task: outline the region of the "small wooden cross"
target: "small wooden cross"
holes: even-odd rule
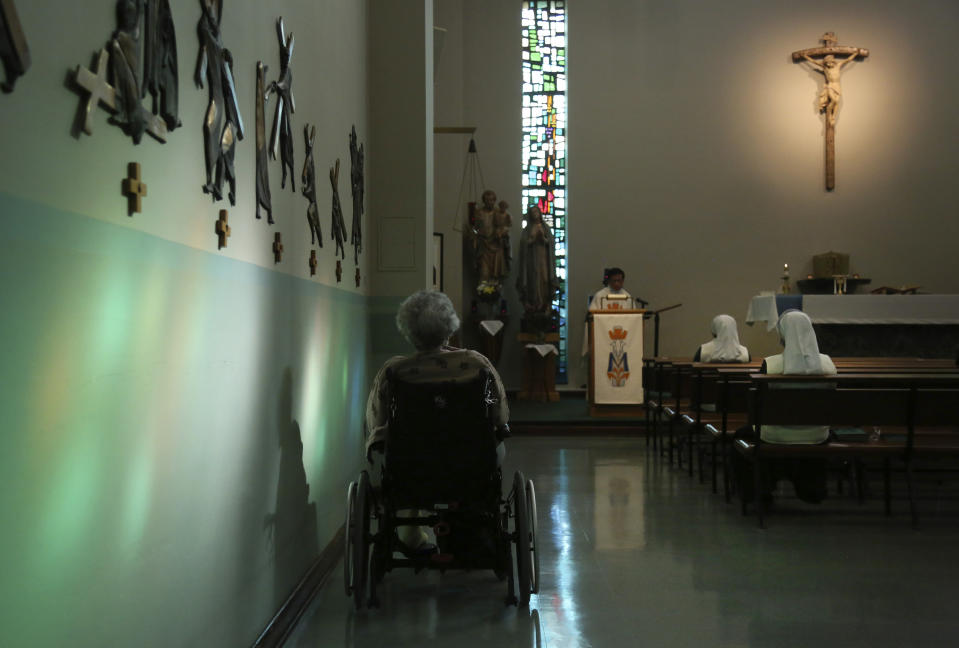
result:
[[[361,281],[361,276],[359,267],[357,267],[355,273],[355,283],[356,287],[360,287]]]
[[[128,197],[128,215],[131,216],[135,213],[141,213],[142,205],[141,199],[147,197],[147,185],[141,179],[141,172],[140,163],[132,162],[128,164],[128,177],[122,181],[122,193]]]
[[[337,258],[336,264],[336,268],[335,272],[336,278],[338,283],[341,282],[342,274],[342,268],[341,261]]]
[[[808,62],[818,72],[823,73],[825,80],[818,101],[820,111],[825,113],[825,136],[826,158],[825,180],[827,192],[835,189],[835,125],[838,113],[838,103],[840,99],[840,75],[842,67],[857,58],[866,58],[869,54],[868,49],[848,46],[838,46],[834,32],[826,32],[821,39],[823,46],[796,51],[791,54],[793,62]],[[837,61],[835,55],[848,57]]]
[[[231,234],[231,229],[228,224],[228,213],[225,209],[219,211],[219,218],[216,223],[215,231],[218,236],[218,249],[221,249],[227,246],[227,239]]]
[[[316,270],[318,262],[315,250],[311,250],[310,259],[309,257],[310,275],[312,276],[316,274]]]
[[[282,258],[282,253],[284,248],[281,239],[281,235],[280,231],[275,233],[274,242],[272,246],[274,255],[274,259],[275,263],[279,263]]]

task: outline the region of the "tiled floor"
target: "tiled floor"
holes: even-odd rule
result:
[[[807,506],[788,496],[778,497],[766,531],[685,474],[648,455],[642,439],[511,438],[504,473],[509,484],[514,469],[521,468],[537,485],[542,588],[525,610],[502,605],[506,587],[491,573],[419,573],[397,570],[385,575],[381,608],[354,612],[338,570],[321,590],[288,641],[287,646],[455,646],[459,648],[517,646],[581,647],[662,646],[796,646],[891,647],[959,645],[959,510],[950,494],[927,485],[921,530],[912,530],[903,500],[897,499],[891,519],[884,516],[877,496],[862,506],[833,494],[822,506]]]

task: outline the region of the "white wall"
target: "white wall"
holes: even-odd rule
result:
[[[237,205],[233,208],[226,199],[215,204],[199,189],[205,180],[202,124],[209,98],[207,90],[196,88],[193,80],[198,48],[197,28],[200,2],[172,3],[178,46],[180,128],[171,132],[165,145],[146,136],[138,147],[117,128],[108,124],[106,110],[96,110],[93,135],[69,136],[82,97],[65,87],[66,74],[80,65],[90,67],[92,54],[102,48],[116,27],[114,3],[67,3],[45,0],[17,5],[32,55],[32,67],[0,105],[5,124],[3,150],[17,154],[0,156],[0,188],[20,197],[41,197],[46,204],[75,211],[185,245],[304,278],[310,277],[307,261],[311,247],[317,249],[320,261],[314,281],[336,285],[329,219],[331,194],[328,172],[337,157],[341,159],[340,195],[349,229],[352,215],[349,184],[348,134],[355,123],[361,144],[369,139],[367,119],[366,5],[360,2],[291,0],[267,5],[224,4],[222,31],[224,45],[232,51],[239,104],[247,135],[236,147]],[[296,111],[293,117],[295,194],[288,183],[281,189],[279,160],[269,163],[276,227],[255,220],[255,72],[258,59],[268,65],[267,82],[279,75],[279,49],[275,21],[281,15],[295,39],[292,67]],[[311,245],[305,214],[307,202],[300,192],[303,157],[303,128],[306,122],[316,126],[317,196],[325,242],[322,250]],[[140,162],[148,191],[142,215],[126,218],[126,201],[118,189],[130,161]],[[227,209],[233,232],[227,248],[218,251],[213,225],[219,209]],[[275,230],[282,232],[285,249],[283,261],[275,265],[271,246]],[[337,287],[361,294],[369,291],[366,283],[358,289],[346,279]],[[272,127],[275,98],[267,105],[267,138]],[[344,264],[344,278],[352,278],[352,253]],[[376,191],[368,186],[367,202]]]
[[[929,0],[906,4],[854,1],[791,3],[600,0],[569,3],[569,234],[570,304],[581,304],[598,286],[603,266],[617,264],[627,271],[627,288],[657,308],[682,301],[683,308],[664,314],[660,353],[689,356],[707,336],[711,316],[726,311],[739,320],[742,339],[758,355],[775,350],[774,336],[742,325],[750,295],[777,287],[784,262],[798,279],[811,271],[811,256],[833,249],[851,254],[851,269],[881,285],[921,284],[927,292],[959,292],[952,243],[957,237],[957,121],[954,117],[959,91],[953,41],[959,22],[959,4]],[[519,2],[462,1],[465,48],[462,71],[464,114],[479,124],[488,184],[507,196],[519,193]],[[814,106],[822,78],[791,62],[791,51],[815,46],[825,31],[835,31],[840,43],[869,48],[869,59],[846,66],[842,78],[843,99],[836,130],[836,191],[826,193],[823,178],[823,121]],[[579,348],[582,317],[571,316],[571,349]],[[517,387],[519,374],[506,364],[507,384]],[[584,383],[573,361],[570,385]],[[444,163],[463,165],[456,157]]]
[[[343,493],[362,463],[364,439],[362,421],[369,380],[368,283],[355,287],[351,254],[344,263],[344,282],[337,283],[331,240],[325,240],[316,277],[309,275],[310,240],[303,195],[280,189],[279,162],[269,167],[276,226],[254,219],[254,84],[256,60],[267,62],[271,79],[279,72],[275,19],[281,14],[297,40],[293,58],[295,180],[299,190],[305,122],[315,123],[318,200],[324,235],[329,236],[331,193],[327,171],[337,156],[345,163],[338,186],[348,226],[351,219],[348,136],[352,124],[367,142],[367,3],[346,0],[225,3],[222,38],[234,55],[237,92],[248,135],[236,148],[237,205],[215,204],[200,189],[205,179],[202,128],[208,93],[193,86],[199,2],[172,2],[178,45],[181,126],[162,145],[147,137],[137,147],[97,109],[93,136],[69,135],[81,98],[64,84],[68,71],[87,64],[115,29],[115,2],[16,2],[34,62],[13,93],[0,95],[0,282],[3,287],[0,452],[0,646],[249,646],[343,523]],[[130,217],[120,187],[130,161],[140,162],[148,191],[141,213]],[[232,234],[227,247],[218,251],[214,223],[220,209],[229,209]],[[271,247],[275,231],[283,232],[284,258],[275,264]],[[369,252],[360,257],[363,274],[369,281]]]

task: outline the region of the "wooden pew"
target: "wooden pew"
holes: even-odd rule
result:
[[[661,425],[666,424],[671,436],[677,408],[689,405],[683,398],[679,381],[683,379],[675,367],[691,361],[687,358],[672,358],[658,357],[644,360],[644,366],[650,367],[649,372],[652,377],[651,383],[652,387],[647,393],[646,407],[647,421],[647,445],[651,437],[654,450],[658,453],[663,453],[663,437],[661,433]],[[673,457],[673,447],[670,441],[667,448],[671,464]]]
[[[926,429],[936,429],[941,436],[938,444],[925,446],[933,453],[959,455],[959,374],[952,372],[920,373],[847,373],[830,376],[791,376],[755,374],[749,378],[755,385],[753,402],[750,407],[750,422],[756,434],[753,440],[736,439],[735,447],[753,466],[757,517],[760,528],[764,525],[765,507],[763,502],[761,478],[766,460],[781,458],[839,458],[844,459],[877,458],[882,460],[885,468],[885,491],[886,513],[890,513],[889,461],[900,458],[905,466],[911,517],[915,526],[919,522],[913,489],[913,457],[924,444],[916,441]],[[900,428],[906,433],[898,438],[890,436],[856,442],[831,440],[815,445],[794,445],[769,443],[759,440],[764,425],[826,425],[830,426]],[[790,384],[821,388],[789,389]],[[747,509],[743,499],[743,513]]]
[[[747,363],[697,363],[688,358],[644,358],[644,384],[648,384],[646,409],[647,421],[647,447],[651,443],[659,455],[666,454],[672,466],[675,450],[679,467],[683,467],[683,456],[688,458],[687,466],[689,474],[693,474],[693,457],[698,456],[700,463],[699,479],[703,482],[705,451],[698,439],[707,432],[711,437],[713,491],[717,490],[717,455],[723,458],[723,470],[727,468],[725,450],[730,432],[745,424],[745,390],[740,381],[747,380],[747,375],[758,370],[762,363],[762,357]],[[878,373],[947,372],[958,371],[951,359],[934,359],[882,357],[833,357],[839,373],[855,372]],[[719,394],[725,395],[726,404],[715,409],[703,407],[720,399]],[[724,493],[729,501],[729,480],[724,476]],[[677,433],[680,429],[685,429],[685,437]]]
[[[680,388],[688,396],[685,407],[678,404],[675,412],[676,420],[686,431],[685,438],[679,443],[680,459],[684,450],[688,458],[688,472],[692,477],[694,467],[693,462],[694,457],[698,456],[700,462],[699,477],[702,483],[704,471],[704,453],[700,447],[699,438],[706,430],[708,425],[721,427],[730,414],[745,408],[740,405],[737,388],[730,391],[729,383],[721,381],[720,376],[746,378],[748,374],[758,371],[761,366],[762,360],[755,360],[748,363],[678,363],[677,370],[684,379]],[[715,493],[715,474],[713,484]]]
[[[749,379],[748,375],[761,365],[760,361],[743,364],[716,364],[696,363],[692,365],[697,381],[690,409],[682,413],[682,418],[689,427],[690,445],[703,433],[711,437],[712,473],[711,477],[713,492],[717,492],[717,458],[721,458],[724,475],[724,493],[726,500],[731,500],[728,475],[728,442],[733,432],[747,423],[746,408],[746,392]],[[952,360],[909,358],[840,358],[833,358],[839,373],[950,373],[959,372]],[[710,394],[716,391],[718,403],[715,413],[703,413],[701,405],[696,410],[696,391],[702,395],[698,403],[710,403]],[[705,451],[699,447],[700,481],[703,482],[703,467]]]

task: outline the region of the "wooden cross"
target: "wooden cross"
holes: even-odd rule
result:
[[[281,241],[281,235],[280,231],[275,233],[274,242],[272,246],[274,255],[274,259],[275,263],[279,263],[282,259],[283,245]]]
[[[77,66],[75,74],[75,80],[80,89],[89,93],[84,111],[85,115],[82,130],[89,135],[93,135],[93,125],[92,114],[100,103],[111,113],[117,113],[116,100],[116,90],[107,82],[109,55],[106,49],[101,49],[97,56],[96,71],[92,72],[82,66]],[[160,142],[166,142],[167,130],[166,122],[160,117],[149,112],[140,106],[143,113],[147,132]]]
[[[312,276],[316,274],[316,270],[318,262],[315,250],[311,250],[310,259],[309,257],[310,275]]]
[[[335,272],[336,278],[338,283],[341,282],[342,276],[342,269],[341,260],[337,259],[336,264],[336,268]]]
[[[142,204],[141,199],[147,196],[147,185],[141,181],[141,169],[139,163],[132,162],[128,164],[128,177],[122,181],[122,193],[128,197],[128,215],[131,216],[135,213],[141,213]]]
[[[835,135],[834,131],[840,96],[840,75],[842,67],[857,58],[866,58],[869,54],[868,49],[846,46],[838,46],[834,32],[826,32],[822,38],[823,46],[796,51],[791,54],[793,62],[808,62],[825,77],[824,86],[819,96],[819,110],[825,113],[826,168],[825,175],[827,191],[835,189]],[[836,55],[848,57],[839,61],[834,60]]]
[[[221,249],[227,246],[227,239],[231,234],[231,229],[228,224],[228,214],[227,210],[220,210],[218,219],[215,226],[215,231],[218,236],[218,249]]]

